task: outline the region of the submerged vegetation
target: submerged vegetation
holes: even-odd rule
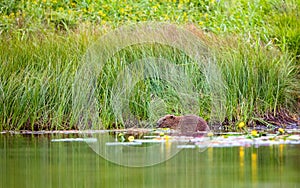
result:
[[[199,1],[188,0],[178,1],[143,1],[139,3],[132,1],[75,1],[67,0],[63,1],[47,0],[15,1],[5,0],[0,2],[0,130],[12,130],[27,129],[36,130],[47,129],[52,130],[77,128],[77,117],[72,111],[72,91],[75,75],[80,65],[83,56],[90,45],[100,37],[119,26],[144,21],[157,21],[177,24],[191,31],[201,39],[214,54],[216,62],[220,68],[223,81],[225,105],[225,116],[222,120],[223,124],[233,129],[238,127],[234,124],[242,121],[249,125],[263,124],[267,126],[276,125],[278,118],[287,118],[280,125],[287,123],[299,123],[300,99],[300,69],[299,65],[300,49],[300,2],[295,0],[281,1],[258,0],[251,2],[242,0],[236,1],[215,1],[211,0]],[[111,95],[110,89],[124,64],[128,64],[149,55],[156,57],[162,56],[178,65],[187,65],[187,74],[192,75],[192,80],[202,94],[199,95],[200,115],[210,121],[211,98],[208,91],[200,69],[194,68],[193,60],[181,52],[168,46],[158,45],[143,46],[134,46],[117,54],[106,63],[98,83],[98,103],[101,107],[100,117],[105,127],[109,128],[118,125],[109,102]],[[149,79],[137,83],[130,97],[130,109],[140,120],[146,120],[152,117],[149,105],[154,94],[166,101],[166,112],[178,114],[183,113],[174,88],[167,87],[165,83]]]

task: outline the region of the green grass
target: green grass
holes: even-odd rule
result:
[[[297,95],[299,95],[300,88],[298,75],[299,69],[290,54],[280,52],[276,49],[269,49],[258,44],[254,46],[246,45],[241,42],[235,41],[240,45],[233,47],[228,47],[228,45],[224,45],[225,47],[218,49],[218,58],[225,82],[226,92],[226,98],[227,114],[232,114],[231,118],[248,121],[253,117],[258,116],[262,116],[264,113],[269,112],[275,115],[281,108],[286,108],[296,112],[297,110]]]
[[[90,45],[104,34],[122,25],[144,21],[160,21],[174,23],[193,30],[212,51],[222,74],[224,93],[220,93],[224,107],[218,111],[224,113],[226,117],[234,122],[239,121],[253,122],[255,118],[261,117],[266,113],[276,114],[281,109],[287,109],[292,113],[296,113],[299,117],[300,83],[299,52],[300,34],[299,13],[300,2],[295,0],[281,1],[258,0],[251,2],[242,0],[236,1],[169,1],[143,1],[139,3],[132,1],[125,2],[107,1],[103,3],[88,1],[9,1],[0,2],[0,62],[0,130],[37,129],[71,129],[76,127],[79,117],[72,109],[72,92],[75,76],[80,66],[83,56]],[[97,103],[102,123],[106,128],[120,125],[110,101],[113,94],[114,85],[120,72],[133,62],[144,57],[163,57],[177,66],[182,67],[191,78],[199,95],[195,96],[198,100],[199,109],[196,113],[208,120],[212,119],[212,105],[218,104],[212,102],[211,93],[217,91],[209,87],[203,72],[192,59],[182,52],[169,46],[159,45],[137,45],[119,52],[107,62],[98,78],[97,87]],[[164,112],[179,114],[187,113],[188,109],[178,94],[178,88],[186,86],[179,82],[170,83],[156,79],[144,79],[135,84],[129,96],[129,109],[139,120],[152,122]],[[162,104],[165,108],[160,111]]]
[[[65,39],[65,36],[51,35],[31,38],[27,40],[16,40],[12,43],[6,41],[10,38],[2,38],[1,43],[6,45],[1,45],[1,66],[0,70],[1,78],[1,103],[0,107],[1,115],[1,128],[6,129],[17,129],[21,128],[34,129],[54,129],[65,128],[71,118],[71,94],[72,86],[74,74],[77,68],[80,57],[84,52],[86,44],[84,36],[71,36]]]

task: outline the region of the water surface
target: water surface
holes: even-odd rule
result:
[[[270,187],[274,188],[279,187],[300,187],[300,171],[299,167],[300,151],[300,145],[275,145],[256,148],[248,147],[209,148],[202,152],[196,149],[183,149],[176,155],[169,160],[162,163],[151,166],[138,168],[121,166],[110,162],[98,155],[84,142],[51,142],[51,139],[65,137],[70,135],[0,135],[0,187],[26,187],[30,188],[39,187],[103,187],[107,188],[114,187],[128,187],[132,188],[145,187],[198,187]]]

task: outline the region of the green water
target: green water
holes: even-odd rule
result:
[[[277,145],[257,148],[251,147],[245,148],[241,147],[223,148],[208,148],[203,153],[195,149],[183,149],[179,153],[169,160],[153,166],[136,168],[130,167],[126,167],[114,164],[104,159],[98,155],[84,142],[51,142],[51,139],[60,137],[61,136],[39,135],[12,135],[0,135],[0,187],[6,188],[17,187],[26,187],[30,188],[39,187],[60,187],[64,188],[69,187],[103,187],[107,188],[112,187],[127,187],[131,188],[150,187],[156,188],[163,187],[182,188],[197,187],[284,187],[288,188],[293,187],[300,187],[300,145]]]

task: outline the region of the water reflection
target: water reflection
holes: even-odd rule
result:
[[[184,149],[168,161],[152,166],[140,168],[135,168],[120,166],[105,160],[94,152],[86,143],[80,142],[51,142],[51,139],[61,137],[59,136],[29,136],[25,137],[20,135],[10,136],[0,135],[0,187],[109,187],[200,187],[299,187],[300,183],[299,175],[300,173],[298,162],[300,157],[300,145],[276,145],[256,148],[250,147],[208,148],[205,152],[200,152],[196,149]],[[168,147],[173,147],[165,145],[163,155],[168,155]]]
[[[251,158],[251,172],[252,182],[254,186],[252,187],[257,187],[257,180],[258,182],[257,178],[258,174],[257,169],[257,153],[255,152],[258,152],[254,149],[253,151],[252,149]]]
[[[244,166],[244,162],[245,158],[244,147],[239,147],[239,162],[240,174],[240,178],[243,182],[245,178]]]

